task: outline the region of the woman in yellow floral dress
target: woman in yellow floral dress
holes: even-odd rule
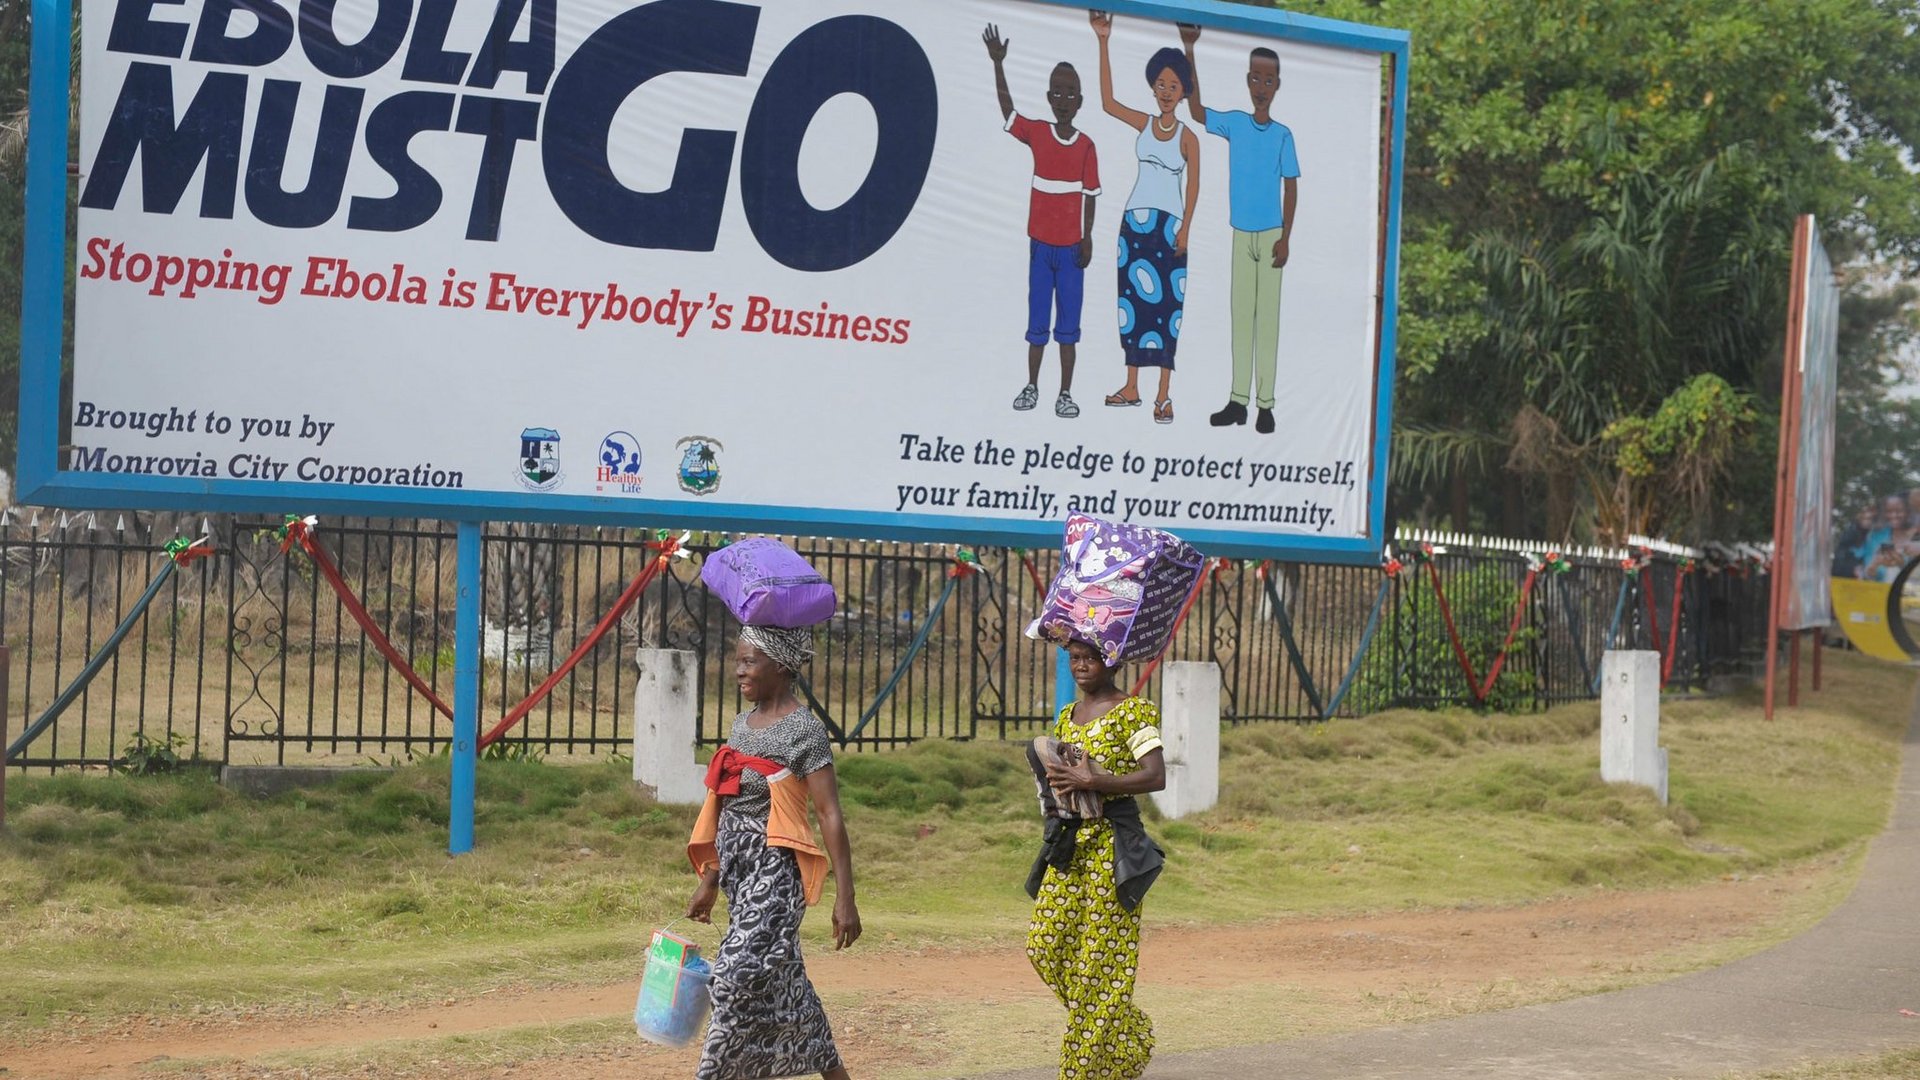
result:
[[[1051,734],[1060,747],[1056,754],[1037,745],[1030,753],[1046,823],[1042,851],[1026,884],[1036,903],[1026,945],[1032,965],[1068,1011],[1059,1072],[1060,1080],[1137,1080],[1146,1069],[1154,1042],[1150,1019],[1133,1002],[1141,926],[1141,899],[1160,871],[1162,854],[1142,829],[1135,796],[1164,789],[1165,771],[1156,707],[1145,699],[1123,695],[1098,649],[1076,640],[1066,646],[1081,699],[1062,710]],[[1098,815],[1079,816],[1073,809],[1075,791],[1099,795]]]

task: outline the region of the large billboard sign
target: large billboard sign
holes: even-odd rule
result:
[[[1070,511],[1172,528],[1210,552],[1371,559],[1383,540],[1407,42],[1405,34],[1223,3],[1115,2],[1108,11],[1036,0],[650,0],[337,0],[99,0],[83,9],[74,375],[61,424],[58,297],[29,296],[20,475],[23,499],[65,504],[430,514],[444,517],[595,521],[1049,544]],[[40,159],[30,210],[32,259],[50,267],[60,193]],[[41,87],[33,131],[63,120]]]
[[[1776,551],[1788,557],[1775,560],[1779,583],[1780,627],[1791,631],[1825,626],[1833,622],[1828,573],[1834,560],[1833,516],[1834,452],[1840,289],[1812,216],[1797,219],[1783,382],[1783,455],[1787,462],[1777,494]]]

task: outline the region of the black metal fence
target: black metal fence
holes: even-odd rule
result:
[[[182,753],[234,764],[379,760],[443,750],[452,725],[381,658],[303,551],[283,551],[274,520],[92,514],[13,508],[0,517],[0,629],[15,658],[8,707],[15,733],[40,716],[132,607],[161,565],[160,546],[177,535],[210,534],[217,554],[175,572],[88,690],[11,764],[20,767],[101,766],[140,741],[177,744]],[[1058,552],[991,549],[977,553],[981,573],[952,579],[954,548],[804,539],[796,545],[839,588],[843,609],[819,634],[808,686],[847,747],[880,748],[927,738],[1001,738],[1028,733],[1051,716],[1054,651],[1023,634],[1057,565]],[[1473,701],[1424,566],[1388,578],[1379,568],[1219,562],[1211,566],[1167,657],[1218,663],[1227,721],[1298,721]],[[1755,670],[1763,660],[1766,576],[1750,565],[1705,566],[1683,575],[1676,559],[1661,557],[1631,581],[1618,552],[1587,552],[1566,573],[1545,573],[1518,607],[1529,560],[1518,551],[1456,542],[1434,559],[1465,650],[1482,678],[1512,626],[1514,640],[1486,702],[1494,708],[1528,710],[1592,696],[1602,647],[1673,648],[1671,690],[1699,689],[1713,673]],[[482,724],[489,726],[544,680],[585,637],[654,555],[648,531],[499,524],[484,534]],[[552,756],[630,751],[636,647],[687,649],[699,655],[701,739],[716,743],[741,704],[732,676],[730,616],[698,583],[698,557],[712,546],[694,544],[695,559],[673,561],[600,644],[501,743]],[[454,534],[446,523],[328,519],[316,533],[383,632],[444,700],[452,699]],[[908,660],[909,642],[931,620],[924,649]],[[875,700],[900,667],[895,692]]]

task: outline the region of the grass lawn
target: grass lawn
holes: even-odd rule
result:
[[[632,977],[645,931],[677,916],[692,882],[682,849],[694,810],[658,806],[633,790],[625,763],[482,762],[477,852],[454,860],[444,854],[448,778],[444,761],[351,775],[328,787],[259,801],[225,791],[204,771],[154,778],[78,774],[10,778],[7,834],[0,838],[0,1038],[136,1015],[305,1010],[471,996],[495,986],[612,983]],[[1171,862],[1153,896],[1158,925],[1245,923],[1301,915],[1520,903],[1587,890],[1672,886],[1823,860],[1843,866],[1885,822],[1913,685],[1910,671],[1834,655],[1827,690],[1765,724],[1755,696],[1669,702],[1663,717],[1673,803],[1598,781],[1597,705],[1566,706],[1534,717],[1400,712],[1311,726],[1251,725],[1224,733],[1222,803],[1184,822],[1149,821]],[[1028,916],[1021,884],[1038,834],[1030,781],[1015,745],[926,742],[903,751],[840,758],[869,949],[905,949],[1017,941]],[[814,918],[809,948],[823,948],[827,920]]]

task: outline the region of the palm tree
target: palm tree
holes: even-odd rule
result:
[[[1633,176],[1621,184],[1616,208],[1606,215],[1580,214],[1555,233],[1490,231],[1475,237],[1470,249],[1486,289],[1487,335],[1460,356],[1396,431],[1394,479],[1403,485],[1427,483],[1440,475],[1489,478],[1499,471],[1543,485],[1546,536],[1567,539],[1585,515],[1585,530],[1620,535],[1634,526],[1617,497],[1619,474],[1601,437],[1616,420],[1652,416],[1664,401],[1700,374],[1717,375],[1733,388],[1757,388],[1760,374],[1775,354],[1787,275],[1790,216],[1779,193],[1737,147],[1678,174]],[[1643,508],[1681,522],[1689,507],[1662,502]]]

